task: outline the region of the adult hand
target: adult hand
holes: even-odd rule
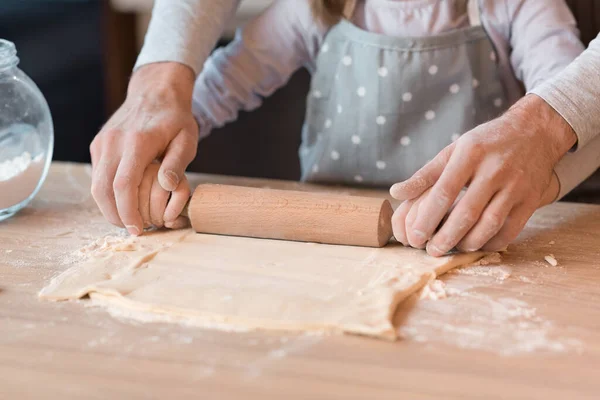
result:
[[[184,171],[196,155],[198,138],[198,128],[192,113],[191,99],[194,82],[194,74],[190,68],[178,63],[157,63],[144,66],[135,72],[130,82],[126,101],[110,119],[93,141],[90,147],[93,171],[92,176],[92,194],[105,218],[114,225],[126,227],[131,234],[138,235],[142,233],[144,221],[139,210],[138,191],[146,168],[155,160],[162,159],[158,180],[163,189],[170,192],[175,191],[184,180]]]
[[[475,251],[481,249],[492,251],[502,249],[518,235],[535,210],[542,205],[552,202],[558,194],[558,182],[553,173],[554,166],[576,142],[576,135],[568,123],[543,100],[535,95],[528,95],[502,116],[474,129],[446,148],[408,180],[393,186],[390,191],[394,198],[405,201],[397,210],[393,218],[394,235],[401,243],[419,248],[427,248],[429,255],[442,256],[455,247],[462,251]],[[458,197],[466,186],[464,193]]]

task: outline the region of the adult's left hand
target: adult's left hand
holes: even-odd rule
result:
[[[553,171],[556,164],[576,142],[576,135],[568,123],[542,99],[534,95],[528,95],[517,103],[501,117],[477,127],[443,150],[431,161],[407,180],[392,187],[390,191],[393,197],[404,201],[395,213],[392,222],[396,239],[406,245],[426,249],[431,256],[441,256],[456,247],[462,251],[475,251],[481,249],[493,252],[505,247],[518,235],[537,208],[555,200],[559,191],[558,181]]]

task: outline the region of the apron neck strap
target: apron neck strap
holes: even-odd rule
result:
[[[469,22],[472,27],[481,26],[482,24],[481,19],[481,15],[479,3],[479,0],[468,0],[468,6],[467,6]]]
[[[356,4],[356,0],[346,0],[345,3],[343,11],[343,17],[348,20],[351,20],[353,16],[355,10]]]

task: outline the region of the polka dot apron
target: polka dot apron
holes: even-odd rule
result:
[[[364,31],[345,19],[332,28],[326,37],[320,51],[307,102],[307,111],[300,150],[303,181],[373,185],[390,185],[408,178],[463,133],[499,115],[508,107],[507,97],[499,76],[499,67],[494,47],[481,23],[478,0],[470,0],[468,6],[470,26],[441,35],[422,37],[392,37]]]

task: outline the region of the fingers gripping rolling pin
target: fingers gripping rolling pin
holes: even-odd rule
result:
[[[204,233],[332,244],[350,245],[370,247],[381,247],[387,244],[392,235],[391,220],[393,210],[388,200],[382,199],[326,193],[304,192],[208,184],[204,184],[197,187],[190,201],[187,212],[194,230],[199,233]]]

